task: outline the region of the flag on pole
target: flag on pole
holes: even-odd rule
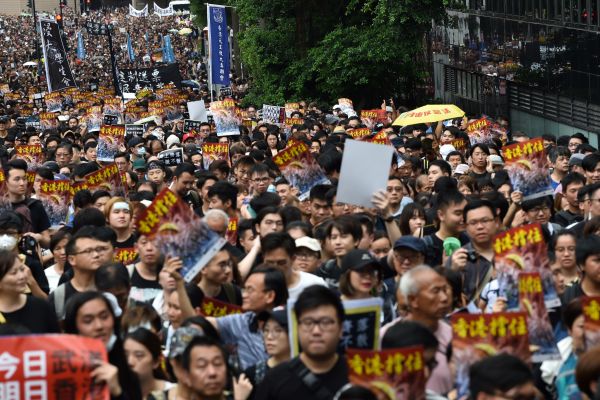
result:
[[[77,57],[79,60],[83,60],[86,58],[85,47],[83,40],[82,32],[78,30],[77,37]]]
[[[230,82],[229,74],[230,68],[229,31],[227,25],[225,7],[219,5],[207,4],[209,38],[211,78],[211,84],[229,86]]]
[[[135,61],[135,54],[133,49],[132,44],[131,38],[129,33],[127,33],[127,49],[130,61],[133,62]]]

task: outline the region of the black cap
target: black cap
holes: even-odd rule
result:
[[[286,309],[283,307],[278,307],[270,311],[268,310],[262,312],[257,315],[257,319],[260,321],[266,322],[270,319],[274,320],[283,328],[287,330],[288,328],[288,321]]]
[[[353,270],[357,271],[362,269],[370,265],[372,265],[378,269],[381,269],[381,265],[376,258],[371,255],[368,251],[360,249],[354,249],[349,252],[342,258],[341,265],[342,272],[345,272],[349,270]]]
[[[141,138],[137,136],[135,136],[129,140],[127,144],[129,148],[132,148],[142,143],[144,143],[144,140]]]

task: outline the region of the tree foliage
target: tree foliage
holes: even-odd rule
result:
[[[413,89],[422,79],[428,67],[423,65],[424,37],[431,27],[432,20],[440,20],[445,17],[444,0],[226,0],[228,4],[235,7],[240,19],[239,41],[244,69],[252,77],[252,86],[246,101],[257,104],[281,104],[287,100],[311,99],[330,102],[340,97],[349,97],[362,104],[371,106],[380,104],[383,98],[398,97]]]

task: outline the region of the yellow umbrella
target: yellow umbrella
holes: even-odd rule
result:
[[[191,29],[186,27],[187,28],[182,28],[179,32],[178,31],[179,35],[186,36],[184,35],[189,35],[192,31]]]
[[[454,105],[444,104],[436,105],[426,105],[400,115],[393,123],[394,126],[404,126],[434,122],[456,118],[463,117],[466,113],[456,106]]]

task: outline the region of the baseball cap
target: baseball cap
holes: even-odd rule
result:
[[[377,269],[381,269],[381,265],[376,258],[373,257],[368,251],[360,249],[354,249],[349,252],[342,258],[341,265],[342,272],[345,272],[349,270],[360,270],[368,266],[372,265],[376,267]]]
[[[456,151],[456,149],[453,145],[449,144],[445,144],[440,147],[439,152],[443,159],[444,160],[446,160],[447,155],[451,152],[454,151]]]
[[[303,236],[295,240],[295,242],[296,248],[303,247],[305,247],[311,250],[316,252],[320,252],[321,251],[321,247],[319,241],[313,238],[307,236]]]
[[[195,138],[194,134],[190,133],[186,133],[188,134],[184,134],[182,140],[185,144],[186,140],[190,139],[194,139]]]
[[[420,253],[425,254],[426,250],[425,244],[424,244],[423,240],[413,236],[403,236],[397,240],[394,244],[393,250],[401,248],[407,248]]]
[[[187,327],[181,327],[175,330],[171,339],[169,349],[168,358],[170,359],[175,358],[181,356],[184,352],[189,343],[196,337],[204,336],[202,332],[194,327],[189,326]]]
[[[580,166],[582,163],[583,158],[586,157],[582,154],[580,153],[576,153],[572,155],[571,156],[569,160],[569,166]]]
[[[132,168],[134,171],[143,169],[144,171],[147,167],[145,161],[146,160],[140,159],[135,159],[132,164]]]
[[[504,160],[503,162],[502,158],[498,155],[493,154],[489,156],[491,164],[494,165],[504,165]]]
[[[266,322],[270,319],[274,320],[283,328],[287,330],[288,328],[288,322],[287,313],[285,307],[281,306],[275,308],[271,311],[267,310],[260,312],[257,316],[258,321]]]
[[[467,173],[469,169],[469,166],[466,164],[460,164],[456,166],[454,173],[462,175]]]
[[[129,140],[127,144],[129,148],[132,148],[140,144],[144,143],[144,140],[141,138],[137,136],[135,136]]]

